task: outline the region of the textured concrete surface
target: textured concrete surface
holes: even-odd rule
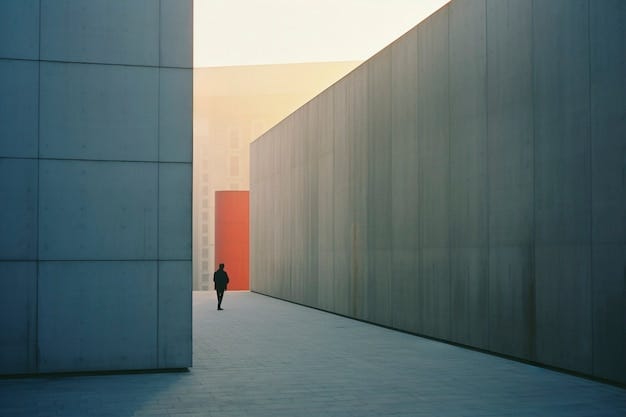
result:
[[[158,198],[159,228],[158,257],[162,260],[186,260],[191,261],[192,255],[192,173],[191,163],[159,163],[159,185]]]
[[[102,162],[55,160],[40,160],[39,199],[39,258],[46,260],[121,260],[156,259],[158,232],[157,188],[159,184],[157,174],[157,163]]]
[[[38,136],[38,111],[39,95],[38,88],[39,66],[37,62],[4,59],[0,59],[0,110],[0,157],[14,157],[33,158],[37,156]],[[7,3],[2,1],[0,8]]]
[[[489,263],[489,321],[490,325],[489,344],[491,350],[528,359],[534,355],[534,292],[533,251],[532,247],[534,194],[533,162],[532,61],[532,39],[526,35],[530,29],[532,20],[532,2],[504,2],[495,0],[487,2],[487,71],[491,81],[487,86],[487,111],[490,116],[487,121],[488,147],[488,169],[490,174],[488,180],[490,258]]]
[[[191,280],[187,279],[181,283],[180,277],[189,277],[191,273],[191,261],[160,261],[158,265],[159,269],[158,298],[159,302],[158,311],[158,327],[157,331],[158,337],[158,368],[180,368],[190,366],[192,354],[192,344],[189,337],[192,332],[192,308],[191,299],[192,295]]]
[[[107,65],[78,65],[71,63],[57,63],[43,62],[41,66],[40,95],[40,158],[139,161],[155,161],[158,154],[158,139],[159,71],[157,67],[142,67]]]
[[[0,159],[0,190],[2,194],[2,203],[0,207],[0,219],[6,219],[0,223],[0,260],[34,260],[37,256],[37,235],[38,231],[37,200],[38,166],[36,160],[28,159]]]
[[[517,416],[584,417],[622,417],[626,412],[626,390],[619,388],[436,342],[247,292],[227,292],[224,299],[224,311],[216,312],[214,292],[194,293],[194,366],[189,372],[179,373],[0,379],[0,414],[4,417],[62,416],[66,417],[105,416],[209,416],[224,417],[247,416],[385,416],[508,417]]]
[[[625,71],[626,3],[614,0],[458,0],[452,1],[252,143],[251,196],[251,290],[396,328],[626,383],[626,297],[624,275],[626,260],[624,141],[626,105]]]
[[[590,97],[591,115],[591,186],[593,190],[592,209],[592,227],[593,251],[591,255],[591,270],[593,286],[592,303],[593,307],[594,367],[616,379],[626,371],[626,334],[624,323],[621,319],[626,308],[626,300],[618,295],[626,293],[626,218],[624,211],[626,196],[624,133],[626,129],[625,111],[626,107],[626,81],[623,75],[626,71],[626,60],[622,59],[616,63],[613,57],[617,54],[624,56],[626,33],[626,2],[611,1],[612,9],[600,7],[597,2],[590,2],[590,41],[594,46],[591,50],[590,80],[593,86]],[[608,38],[622,39],[621,44],[600,41]]]
[[[536,40],[546,38],[546,42],[533,42],[534,144],[535,148],[534,171],[535,265],[537,360],[583,372],[592,372],[591,255],[591,173],[589,88],[589,1],[562,1],[536,2],[533,6],[533,34]],[[561,37],[549,36],[556,31]],[[611,44],[618,39],[610,39]]]
[[[39,18],[40,0],[25,0],[23,1],[4,1],[0,2],[0,25],[3,35],[0,39],[0,57],[5,58],[30,59],[38,59],[39,49]]]
[[[40,262],[38,276],[37,330],[38,364],[40,372],[54,372],[80,370],[143,369],[156,367],[157,346],[156,341],[158,320],[157,315],[157,267],[156,262],[145,261],[121,262],[109,261],[61,262]],[[59,335],[64,335],[60,342]]]
[[[7,373],[36,372],[35,366],[37,351],[36,338],[37,333],[36,324],[37,320],[35,308],[31,307],[37,304],[37,262],[0,262],[0,327],[3,331],[0,335],[0,343],[2,350],[0,356],[0,369]]]
[[[192,162],[192,141],[187,139],[192,136],[193,127],[192,123],[193,101],[189,101],[193,94],[193,76],[192,71],[176,68],[160,68],[159,75],[159,160],[167,162]]]
[[[84,7],[85,2],[78,0],[41,0],[41,58],[47,60],[69,61],[73,62],[124,63],[131,65],[159,66],[160,48],[159,40],[160,18],[158,3],[153,0],[139,0],[132,2],[123,2],[111,7],[110,3],[98,0],[89,2],[88,7]]]

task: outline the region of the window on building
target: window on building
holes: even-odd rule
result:
[[[239,129],[235,128],[233,128],[230,133],[230,145],[231,149],[238,149],[239,147],[239,139],[240,135],[239,133]]]
[[[230,160],[230,175],[233,176],[238,176],[239,174],[239,157],[235,156],[232,156]]]

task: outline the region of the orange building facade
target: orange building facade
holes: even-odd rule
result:
[[[228,290],[249,290],[249,191],[215,191],[215,265],[224,264],[230,280]]]

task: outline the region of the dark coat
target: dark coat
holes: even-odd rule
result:
[[[225,270],[221,269],[218,269],[214,274],[213,280],[215,284],[215,289],[218,290],[226,290],[229,279],[227,274]]]

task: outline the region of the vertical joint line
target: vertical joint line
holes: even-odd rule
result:
[[[590,276],[589,277],[590,305],[591,329],[592,342],[591,345],[591,368],[593,373],[595,369],[595,352],[593,340],[594,340],[594,322],[593,318],[594,306],[593,253],[593,163],[592,128],[592,98],[591,93],[592,89],[591,76],[592,78],[591,58],[591,1],[587,1],[587,22],[588,26],[587,30],[588,40],[587,50],[588,56],[588,112],[589,116],[588,123],[588,148],[590,176],[589,191],[589,244]]]
[[[160,324],[159,310],[160,302],[159,296],[160,296],[159,286],[160,280],[160,263],[159,259],[160,237],[160,152],[160,129],[161,85],[161,34],[162,30],[161,7],[161,0],[158,1],[158,49],[157,84],[157,115],[156,113],[157,127],[156,142],[157,146],[156,159],[157,181],[156,194],[157,194],[156,221],[157,219],[156,230],[156,333],[156,364],[158,369],[161,366],[159,340],[160,336],[159,332]]]
[[[391,46],[388,53],[389,58],[388,75],[388,91],[390,92],[389,99],[388,127],[389,149],[389,156],[387,157],[389,162],[389,171],[387,172],[389,180],[389,184],[388,188],[390,193],[389,206],[386,208],[390,211],[386,214],[392,218],[393,214],[393,147],[394,142],[393,133],[393,55]],[[394,260],[394,229],[392,224],[389,224],[390,228],[390,238],[389,245],[391,249],[390,253],[391,269],[390,273],[387,278],[387,297],[388,321],[393,327],[394,321],[393,305],[391,296],[393,285],[394,271],[393,266],[395,265]]]
[[[532,299],[531,323],[529,323],[530,334],[529,349],[529,355],[531,360],[536,360],[536,348],[537,344],[536,337],[536,318],[537,314],[536,295],[536,249],[537,245],[536,238],[536,180],[537,176],[536,157],[536,142],[537,128],[535,120],[536,102],[535,89],[535,77],[536,73],[535,62],[535,5],[534,0],[531,0],[530,11],[531,26],[530,30],[531,34],[530,55],[531,77],[531,99],[532,147],[532,219],[531,242],[529,242],[530,260],[531,260],[530,271],[532,290],[530,296]]]
[[[332,110],[330,114],[332,121],[331,125],[332,129],[331,135],[332,139],[331,156],[332,154],[332,175],[330,183],[330,195],[331,205],[330,209],[331,219],[331,234],[329,237],[331,244],[332,265],[331,266],[332,276],[335,277],[335,216],[335,183],[334,179],[336,178],[335,159],[335,144],[336,120],[335,97],[337,93],[337,89],[334,89],[330,95],[332,102]],[[333,312],[337,313],[337,298],[335,289],[336,287],[333,279],[333,284],[332,293],[336,295],[333,296]]]
[[[487,278],[487,292],[486,296],[487,302],[487,338],[486,343],[488,348],[490,345],[490,284],[490,244],[491,240],[490,229],[490,186],[489,141],[489,78],[488,55],[489,51],[488,20],[487,0],[484,0],[485,38],[485,83],[484,87],[485,107],[485,136],[486,140],[485,144],[486,166],[486,192],[487,200],[486,202],[487,254],[486,274]]]
[[[195,41],[193,28],[195,19],[195,7],[194,0],[191,0],[191,88],[191,121],[192,125],[191,136],[191,156],[190,154],[191,184],[190,200],[189,202],[191,209],[191,220],[189,224],[189,234],[191,241],[190,249],[191,263],[190,275],[188,278],[190,281],[190,291],[188,295],[190,306],[193,305],[194,276],[194,261],[195,241],[193,235],[194,216],[196,208],[194,204],[194,177],[195,179],[194,168],[195,143],[194,124],[195,117],[194,100],[195,83],[194,72],[194,53],[193,46]],[[190,363],[193,364],[193,325],[190,336],[192,339],[190,345]],[[193,309],[191,308],[189,314],[189,323],[193,323]],[[250,238],[250,211],[249,213],[249,240]],[[250,286],[250,268],[249,270],[249,288]],[[249,252],[249,263],[251,258],[251,252]]]
[[[41,123],[41,51],[42,27],[41,29],[42,11],[41,0],[39,2],[38,31],[38,35],[37,78],[38,82],[37,121],[37,152],[36,167],[37,165],[36,178],[36,244],[35,251],[36,255],[35,262],[35,306],[34,329],[35,333],[34,337],[35,343],[35,360],[34,367],[37,372],[40,372],[39,323],[39,288],[40,264],[39,260],[40,256],[39,250],[40,242],[39,243],[40,235],[40,206],[41,202],[40,197],[40,155]]]
[[[448,250],[448,310],[449,317],[448,322],[448,338],[452,338],[452,251],[452,242],[451,211],[452,183],[452,136],[451,121],[452,117],[451,106],[451,58],[450,37],[451,33],[450,16],[452,12],[453,3],[448,8],[447,18],[448,22],[447,29],[447,79],[448,123],[448,168],[447,201],[446,203],[448,232],[448,240],[447,244]]]

